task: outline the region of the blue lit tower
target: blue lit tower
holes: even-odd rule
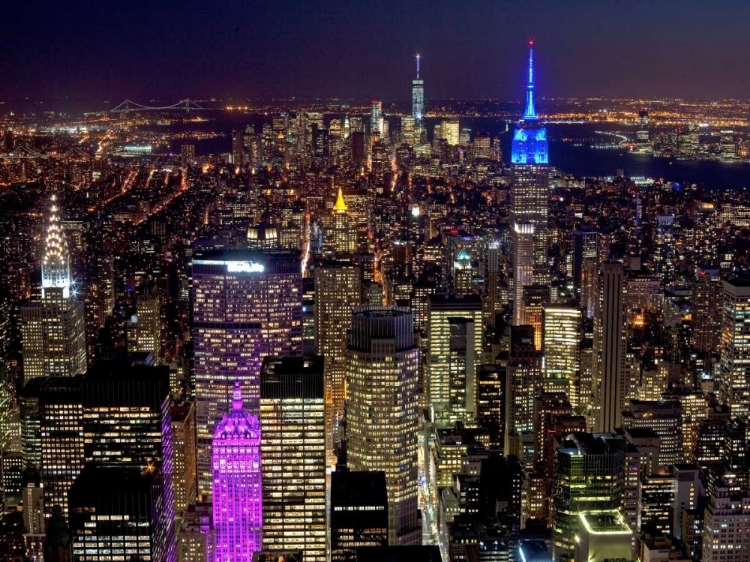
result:
[[[532,223],[534,232],[534,268],[533,283],[538,284],[549,284],[549,269],[547,257],[548,235],[548,227],[547,223],[549,191],[548,182],[548,145],[546,129],[536,113],[534,101],[533,46],[533,40],[529,45],[529,55],[528,78],[525,111],[516,126],[512,143],[511,224]]]
[[[415,136],[419,139],[424,129],[424,82],[420,77],[420,55],[416,54],[416,78],[412,82],[412,110],[415,126]]]
[[[548,145],[546,131],[535,111],[534,98],[533,55],[533,42],[530,41],[527,91],[526,96],[526,105],[524,113],[516,127],[512,145],[512,163],[524,165],[548,164]]]

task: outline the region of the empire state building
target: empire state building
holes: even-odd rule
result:
[[[512,169],[510,218],[512,228],[533,232],[533,256],[529,256],[533,265],[533,285],[549,285],[549,267],[547,253],[549,233],[548,229],[549,173],[547,131],[535,111],[534,96],[533,43],[532,41],[529,49],[528,76],[525,111],[515,128],[512,144]],[[515,293],[520,294],[520,287],[515,287]]]

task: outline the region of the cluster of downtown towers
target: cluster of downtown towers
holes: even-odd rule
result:
[[[555,303],[550,291],[548,203],[550,196],[547,133],[534,108],[533,55],[530,51],[526,104],[512,139],[508,293],[512,314],[501,359],[489,358],[484,329],[505,305],[497,288],[499,244],[489,244],[489,273],[482,291],[474,291],[476,274],[466,247],[449,244],[448,291],[422,286],[408,303],[391,286],[385,299],[370,257],[358,254],[358,225],[341,190],[325,223],[327,256],[316,256],[313,233],[303,249],[228,249],[196,244],[191,273],[192,375],[194,403],[172,406],[173,373],[145,352],[87,367],[83,309],[72,288],[69,254],[56,201],[52,200],[45,232],[41,298],[21,310],[25,388],[21,394],[25,461],[42,472],[24,476],[27,553],[40,559],[123,560],[250,562],[260,551],[301,551],[304,561],[357,560],[357,546],[417,546],[431,538],[456,560],[471,559],[460,537],[462,518],[490,508],[500,529],[483,560],[526,559],[549,543],[556,560],[634,559],[634,536],[646,518],[685,542],[703,487],[698,468],[687,464],[681,448],[695,436],[687,412],[700,401],[692,389],[680,389],[671,401],[631,400],[625,364],[625,292],[630,286],[624,262],[602,259],[596,231],[576,230],[573,273],[577,302]],[[704,560],[725,560],[714,532],[726,520],[749,523],[750,499],[738,498],[737,476],[730,470],[715,477],[701,533]],[[136,349],[158,348],[158,307],[147,293],[140,299]],[[423,82],[418,72],[412,84],[412,115],[405,121],[415,145],[425,138]],[[424,239],[424,219],[416,206],[412,224],[393,254],[395,266],[409,269],[410,247]],[[734,469],[736,421],[718,417],[712,441]],[[581,365],[580,326],[584,317],[594,321],[593,369],[586,374]],[[730,384],[722,388],[724,400],[741,419],[747,388]],[[728,286],[731,307],[749,306],[750,290],[738,282]],[[542,529],[523,551],[521,529]],[[374,105],[370,134],[376,138],[383,121]],[[307,295],[303,278],[310,269],[315,283]],[[716,290],[706,279],[706,295]]]

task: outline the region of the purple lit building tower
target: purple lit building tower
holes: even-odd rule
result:
[[[216,426],[212,449],[213,497],[213,512],[215,536],[215,562],[252,562],[253,553],[262,549],[262,505],[260,444],[261,440],[260,424],[257,417],[244,410],[240,384],[235,383],[231,409]]]

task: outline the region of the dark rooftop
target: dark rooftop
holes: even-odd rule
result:
[[[381,471],[337,471],[332,473],[331,486],[331,503],[332,507],[348,505],[387,505],[387,497],[385,473]]]

